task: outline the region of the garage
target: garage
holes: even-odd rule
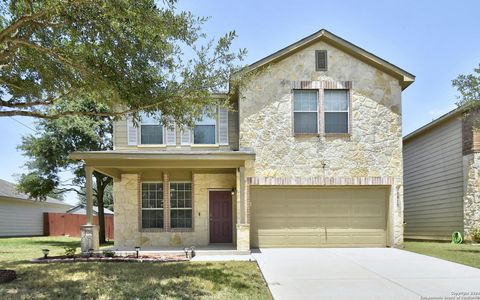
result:
[[[385,247],[387,243],[387,235],[388,189],[381,187],[344,187],[340,188],[312,187],[275,187],[251,186],[251,241],[253,248],[264,247]]]

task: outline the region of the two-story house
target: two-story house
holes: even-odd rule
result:
[[[403,241],[402,135],[401,116],[401,92],[415,81],[413,75],[325,30],[321,30],[250,65],[249,70],[260,70],[240,92],[231,112],[218,107],[213,115],[207,115],[190,130],[163,127],[154,119],[145,116],[139,126],[127,119],[114,124],[114,150],[105,152],[85,152],[72,154],[72,158],[85,160],[87,175],[96,170],[114,178],[115,247],[208,245],[218,243],[231,244],[243,251],[258,247],[378,247],[401,245]],[[87,225],[84,229],[89,234],[95,234],[95,226]],[[91,176],[87,176],[87,189],[91,184]]]

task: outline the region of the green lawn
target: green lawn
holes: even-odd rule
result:
[[[12,269],[17,270],[18,280],[8,283],[0,284],[0,299],[123,299],[189,299],[193,298],[214,299],[271,299],[268,289],[256,264],[252,262],[222,262],[202,263],[196,262],[162,263],[73,263],[38,264],[29,263],[28,259],[42,257],[41,248],[49,248],[51,255],[64,254],[64,246],[79,247],[79,239],[63,237],[37,237],[33,238],[0,238],[0,269]]]
[[[443,259],[462,264],[478,268],[480,268],[480,245],[464,244],[457,245],[449,243],[431,242],[415,242],[405,242],[405,250]]]

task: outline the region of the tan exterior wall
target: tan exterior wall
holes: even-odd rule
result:
[[[231,189],[235,187],[236,183],[235,174],[206,174],[194,173],[192,177],[193,187],[193,213],[194,229],[188,232],[173,232],[174,229],[168,232],[158,230],[154,231],[150,229],[144,230],[140,229],[140,187],[141,179],[139,174],[122,174],[121,180],[114,182],[113,192],[115,209],[115,247],[121,247],[148,246],[190,246],[195,245],[199,246],[208,245],[209,241],[208,222],[208,193],[210,189]]]
[[[319,177],[390,177],[395,181],[391,189],[391,205],[393,217],[392,232],[395,245],[401,245],[403,238],[402,139],[401,126],[401,88],[397,79],[376,69],[324,42],[318,42],[274,64],[255,77],[253,81],[240,92],[240,108],[239,112],[240,132],[240,149],[252,149],[256,154],[255,161],[246,166],[246,177],[304,178]],[[349,81],[353,83],[351,102],[351,134],[347,136],[309,136],[305,137],[293,136],[292,99],[292,88],[296,81],[323,81],[334,82]],[[328,50],[328,71],[320,72],[315,70],[315,50]]]

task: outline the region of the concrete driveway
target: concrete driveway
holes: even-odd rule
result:
[[[454,299],[480,299],[480,269],[470,267],[402,250],[386,248],[342,249],[261,249],[252,251],[275,299],[403,299],[429,299],[426,297],[439,297],[435,299],[446,299],[450,296]]]

